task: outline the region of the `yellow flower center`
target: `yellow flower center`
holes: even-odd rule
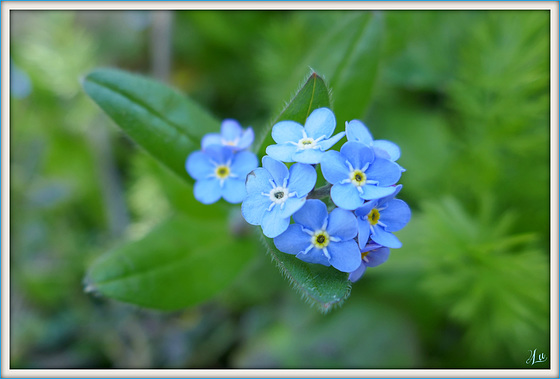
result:
[[[311,238],[311,241],[314,246],[319,249],[322,249],[328,246],[330,242],[330,238],[329,234],[325,231],[324,230],[320,230],[315,232]]]
[[[356,186],[360,186],[360,187],[366,184],[366,179],[367,179],[366,175],[363,171],[356,169],[350,173],[350,181]]]
[[[373,208],[368,215],[367,218],[369,222],[372,226],[377,224],[380,218],[380,214],[378,209],[374,208]]]
[[[224,165],[219,165],[218,167],[217,165],[215,172],[216,176],[220,179],[226,179],[230,174],[230,169],[228,166]]]
[[[365,251],[367,252],[361,252],[361,259],[363,260],[365,256],[367,256],[369,253],[369,251]]]

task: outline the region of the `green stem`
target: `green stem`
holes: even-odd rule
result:
[[[331,184],[328,184],[324,186],[319,188],[315,189],[309,193],[307,198],[310,199],[320,199],[331,196],[330,195],[330,190],[332,186]]]

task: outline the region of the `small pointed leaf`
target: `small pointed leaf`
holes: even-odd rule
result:
[[[259,136],[261,143],[258,154],[259,157],[266,155],[266,147],[275,143],[271,135],[272,126],[280,121],[289,120],[297,122],[304,125],[307,118],[313,110],[323,107],[330,107],[330,98],[329,91],[323,79],[313,71],[303,86],[299,89],[295,95],[280,114],[270,126],[262,129],[262,134]]]
[[[281,252],[274,246],[273,240],[262,236],[263,243],[281,271],[286,276],[293,286],[302,296],[307,301],[318,308],[321,311],[327,313],[334,305],[339,305],[350,295],[351,289],[351,283],[348,279],[348,274],[340,272],[332,267],[328,267],[318,264],[312,264],[301,261],[292,255]]]

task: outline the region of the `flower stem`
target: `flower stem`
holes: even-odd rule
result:
[[[332,184],[328,184],[324,186],[319,188],[315,189],[309,193],[307,198],[310,199],[320,199],[331,196],[330,195],[330,190],[332,186]]]

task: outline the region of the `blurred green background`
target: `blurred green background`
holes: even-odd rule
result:
[[[262,250],[238,277],[233,285],[210,302],[178,312],[166,313],[142,309],[84,292],[83,278],[89,265],[106,250],[140,236],[174,210],[170,196],[191,196],[191,190],[125,137],[82,91],[79,79],[96,67],[117,67],[163,80],[193,98],[220,118],[235,118],[245,126],[264,127],[305,77],[288,80],[312,48],[347,11],[11,11],[10,199],[11,277],[11,368],[548,368],[549,362],[526,365],[530,349],[549,355],[550,156],[549,115],[549,11],[382,11],[382,51],[377,64],[378,73],[371,103],[362,119],[378,139],[389,139],[401,145],[404,189],[399,196],[410,204],[414,215],[409,225],[397,234],[403,244],[384,265],[368,271],[344,305],[324,316],[304,303]]]

